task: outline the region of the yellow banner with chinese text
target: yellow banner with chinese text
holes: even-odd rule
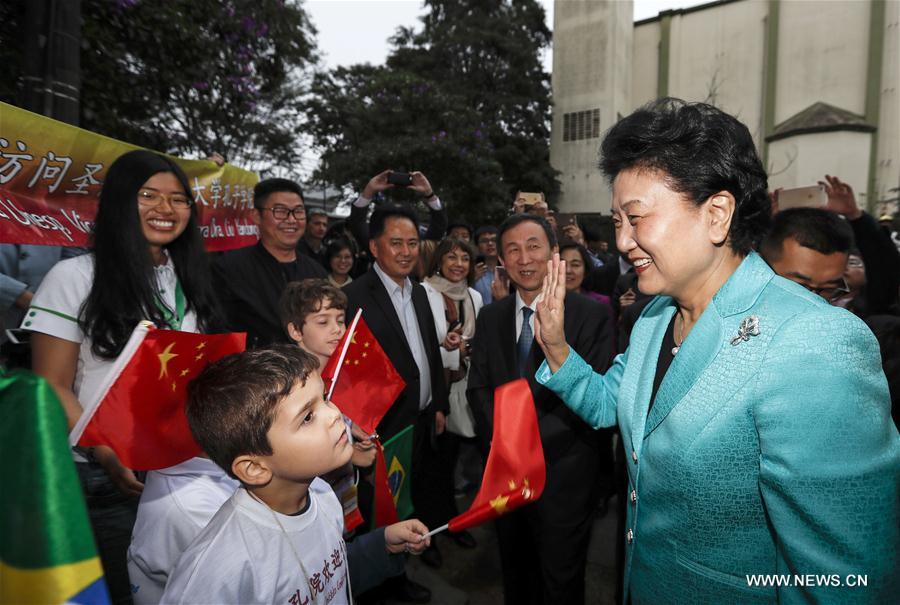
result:
[[[139,147],[39,115],[8,104],[0,103],[0,243],[11,243],[68,246],[87,246],[106,169],[120,155]],[[220,166],[209,160],[188,160],[172,157],[188,177],[197,212],[198,223],[208,250],[219,251],[251,245],[257,241],[257,229],[250,217],[253,210],[252,190],[258,179],[257,174],[227,164]]]

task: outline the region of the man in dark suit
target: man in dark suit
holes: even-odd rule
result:
[[[555,234],[544,218],[527,214],[515,214],[499,227],[500,258],[517,292],[483,308],[477,320],[467,394],[476,424],[476,435],[485,451],[489,450],[492,431],[494,388],[523,376],[528,379],[535,402],[547,470],[547,482],[540,500],[497,519],[497,525],[506,604],[583,604],[586,557],[593,515],[598,497],[595,478],[599,470],[599,441],[594,431],[549,390],[537,384],[533,377],[544,357],[534,340],[534,311],[551,256],[557,248]],[[570,291],[566,296],[565,332],[568,343],[598,371],[606,370],[612,351],[612,321],[604,305]]]
[[[440,467],[433,444],[436,435],[443,433],[449,405],[435,325],[426,294],[422,286],[410,280],[409,275],[416,266],[419,253],[419,237],[416,216],[407,206],[381,206],[374,211],[369,223],[369,250],[375,261],[372,268],[344,289],[348,297],[347,318],[352,317],[359,308],[363,308],[363,318],[405,382],[406,387],[385,415],[377,429],[382,440],[389,439],[410,424],[414,425],[411,479],[412,497],[417,516],[431,528],[447,522],[453,513],[446,505],[451,502],[450,484],[434,474]],[[404,579],[392,596],[415,602],[427,602],[431,595],[425,587]],[[366,512],[365,493],[360,490],[361,510]]]

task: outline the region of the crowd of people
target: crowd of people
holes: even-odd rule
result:
[[[205,254],[187,178],[174,162],[148,151],[127,152],[111,166],[104,181],[90,251],[72,258],[56,249],[5,244],[0,251],[2,301],[30,335],[30,366],[56,389],[72,427],[140,320],[187,332],[247,332],[247,351],[213,363],[191,384],[186,414],[203,455],[167,469],[140,474],[124,467],[110,447],[73,448],[109,590],[117,603],[202,602],[375,603],[385,598],[424,604],[433,595],[403,572],[408,553],[440,569],[442,539],[475,549],[477,540],[467,531],[423,538],[458,513],[456,495],[478,482],[462,468],[481,465],[490,452],[495,388],[525,377],[533,393],[548,476],[542,498],[495,520],[505,603],[583,603],[591,524],[617,494],[619,597],[632,603],[819,602],[884,602],[897,591],[900,514],[900,254],[890,229],[860,208],[850,185],[826,175],[827,206],[780,210],[746,126],[714,107],[665,99],[640,109],[614,126],[602,141],[601,168],[613,190],[614,247],[577,220],[559,226],[542,193],[518,192],[501,224],[450,223],[447,204],[423,172],[411,172],[406,188],[422,205],[390,201],[396,180],[389,169],[369,179],[342,222],[307,206],[299,184],[273,177],[255,185],[253,214],[260,240],[253,246],[214,255]],[[406,385],[377,427],[382,442],[413,426],[411,482],[414,518],[370,532],[376,443],[325,399],[320,373],[358,310]],[[745,574],[867,574],[869,587],[749,586]],[[356,509],[367,523],[348,531],[344,520]],[[8,361],[27,359],[9,345]]]

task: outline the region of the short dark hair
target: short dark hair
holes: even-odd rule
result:
[[[311,208],[306,210],[307,219],[311,219],[314,216],[324,216],[328,219],[328,214],[324,209],[320,208]],[[302,194],[301,197],[302,199]]]
[[[346,310],[348,305],[348,298],[342,290],[321,279],[311,278],[288,283],[280,298],[279,307],[281,323],[286,333],[288,324],[291,323],[302,332],[302,326],[309,315],[319,312],[324,307],[341,310]]]
[[[474,240],[477,245],[482,235],[489,234],[498,234],[498,228],[493,225],[486,225],[478,228],[475,233]]]
[[[418,219],[415,213],[410,207],[393,204],[378,206],[369,219],[369,235],[370,239],[375,239],[381,236],[385,230],[386,221],[391,218],[404,218],[410,220],[414,224],[417,235],[419,227]]]
[[[647,169],[663,171],[668,188],[688,197],[698,206],[719,191],[729,191],[737,201],[729,232],[729,245],[737,254],[744,255],[757,248],[771,221],[771,205],[767,190],[767,176],[747,127],[732,116],[711,105],[700,103],[688,103],[680,99],[664,98],[649,103],[612,126],[602,142],[600,167],[610,185],[621,171],[632,169]]]
[[[541,216],[524,213],[519,213],[508,216],[501,224],[498,231],[498,252],[501,257],[503,256],[502,240],[504,233],[524,222],[532,222],[541,226],[548,240],[550,248],[557,246],[557,236],[547,220]]]
[[[296,193],[303,202],[304,198],[301,187],[295,182],[289,179],[277,178],[270,178],[258,182],[254,187],[253,197],[254,201],[254,207],[259,208],[263,208],[266,200],[271,193],[284,192]]]
[[[559,243],[559,251],[561,255],[566,250],[575,249],[581,257],[584,267],[584,281],[587,281],[588,276],[594,271],[595,266],[593,258],[584,246],[572,240],[565,240]]]
[[[438,273],[441,266],[443,257],[455,249],[459,249],[468,254],[470,259],[469,270],[466,277],[468,285],[472,285],[475,280],[475,258],[477,253],[474,247],[471,243],[455,238],[444,238],[430,255],[428,264],[425,271],[425,276],[432,276]]]
[[[854,246],[854,238],[852,229],[848,223],[835,213],[818,208],[792,208],[776,213],[771,228],[764,238],[760,248],[761,253],[768,262],[778,261],[782,257],[784,240],[792,237],[800,245],[826,255],[841,253],[849,254]]]
[[[273,451],[267,435],[275,418],[278,405],[298,384],[305,385],[308,378],[319,367],[318,359],[295,345],[282,344],[266,349],[256,349],[230,355],[211,363],[188,385],[187,419],[194,438],[206,454],[230,476],[236,479],[231,467],[237,457],[243,455],[271,455]]]
[[[350,250],[352,256],[354,253],[353,245],[347,240],[343,238],[336,238],[338,239],[331,240],[326,247],[325,258],[329,262],[341,252],[346,249]]]
[[[449,224],[446,230],[445,236],[450,236],[451,231],[457,228],[464,228],[468,233],[470,238],[474,237],[473,236],[473,229],[471,225],[465,222],[460,221],[456,221]]]

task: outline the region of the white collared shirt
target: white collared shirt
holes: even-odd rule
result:
[[[423,339],[420,331],[416,314],[412,301],[412,282],[407,276],[402,287],[386,274],[376,262],[373,266],[376,273],[387,291],[402,327],[405,336],[419,371],[420,381],[420,388],[419,411],[423,410],[430,404],[432,396],[430,368]]]

